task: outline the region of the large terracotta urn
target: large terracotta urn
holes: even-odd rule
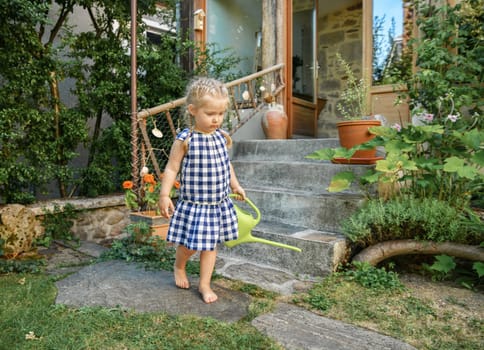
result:
[[[286,113],[285,113],[282,105],[273,103],[274,104],[270,104],[263,114],[261,121],[262,128],[267,139],[286,139],[287,135],[288,121]]]

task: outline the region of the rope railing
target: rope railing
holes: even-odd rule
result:
[[[184,97],[153,107],[140,110],[137,114],[138,126],[142,136],[140,152],[140,167],[147,166],[160,180],[162,175],[162,170],[166,164],[172,143],[177,133],[188,124],[184,109],[186,98]],[[229,92],[231,103],[222,128],[232,134],[243,126],[259,112],[264,108],[264,94],[268,93],[276,98],[285,88],[283,77],[284,64],[278,64],[271,67],[230,82],[226,84]],[[260,90],[263,85],[265,91]]]

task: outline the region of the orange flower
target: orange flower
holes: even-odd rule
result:
[[[132,189],[133,187],[133,182],[131,181],[124,181],[122,185],[123,189],[128,190]]]
[[[173,186],[177,189],[181,188],[180,187],[180,182],[175,180],[174,185]]]
[[[156,184],[156,182],[153,175],[151,174],[145,174],[143,177],[143,182],[149,184],[154,184],[152,185]]]
[[[148,188],[147,186],[147,191],[151,193],[153,193],[155,189],[155,185],[151,184],[149,184]]]

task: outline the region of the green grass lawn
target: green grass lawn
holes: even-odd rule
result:
[[[448,283],[434,281],[414,275],[415,282],[407,277],[405,283],[401,283],[397,275],[389,279],[380,273],[374,273],[383,269],[372,269],[366,274],[349,276],[344,274],[335,274],[321,282],[314,284],[309,293],[293,298],[294,302],[324,316],[376,331],[404,341],[421,350],[479,350],[484,348],[484,320],[482,300],[482,292],[463,289]]]
[[[321,315],[376,331],[404,341],[421,350],[479,350],[484,348],[484,320],[482,287],[473,291],[447,283],[433,281],[428,277],[406,280],[392,272],[363,265],[357,268],[346,269],[311,285],[309,290],[289,296],[281,296],[252,285],[215,276],[223,286],[249,294],[251,299],[247,317],[233,324],[226,323],[209,318],[200,318],[192,316],[172,316],[162,313],[141,313],[113,308],[92,307],[72,308],[55,304],[56,290],[55,279],[34,266],[21,270],[33,273],[6,273],[7,269],[0,274],[0,350],[23,349],[48,350],[81,349],[103,350],[114,349],[144,350],[155,349],[283,349],[273,341],[262,334],[249,323],[260,314],[270,312],[278,301],[294,303]],[[173,266],[173,251],[162,246],[155,249],[150,245],[141,249],[127,240],[124,245],[114,245],[104,259],[124,257],[128,261],[145,261],[148,268],[164,268]],[[193,274],[197,272],[194,264],[190,268]]]
[[[0,349],[48,349],[52,350],[83,349],[115,350],[124,349],[208,349],[282,349],[273,342],[261,334],[245,320],[232,324],[223,323],[210,318],[182,317],[175,317],[160,313],[137,313],[118,309],[95,307],[73,309],[60,305],[55,305],[56,288],[53,279],[44,275],[20,274],[0,275]]]

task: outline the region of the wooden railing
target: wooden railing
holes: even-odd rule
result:
[[[177,133],[190,124],[188,118],[186,118],[184,109],[186,98],[181,98],[164,104],[143,110],[137,113],[138,126],[142,137],[140,148],[140,167],[147,166],[160,180],[162,171],[168,159],[170,148]],[[225,84],[229,91],[231,103],[222,128],[232,134],[257,114],[265,106],[264,95],[269,94],[277,98],[285,88],[283,76],[284,64],[279,64]],[[263,92],[261,86],[265,88]]]

